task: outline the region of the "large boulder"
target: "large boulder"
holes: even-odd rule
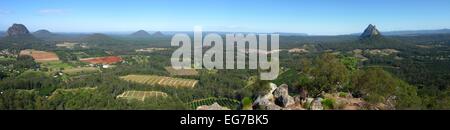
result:
[[[273,96],[273,92],[277,89],[277,85],[273,83],[269,83],[271,84],[269,85],[271,90],[270,89],[269,93],[266,93]]]
[[[264,106],[264,110],[282,110],[283,108],[273,103],[269,103],[268,105]]]
[[[311,104],[310,109],[313,110],[323,110],[323,106],[320,99],[316,99],[312,101]]]
[[[283,95],[285,96],[282,96],[276,99],[275,105],[276,104],[282,107],[287,107],[291,105],[295,104],[294,99],[294,98],[288,95]]]
[[[299,104],[303,104],[303,101],[301,100],[301,96],[299,95],[292,97],[294,98],[294,102]],[[306,100],[305,99],[305,101],[306,101]]]
[[[265,109],[266,107],[267,106],[272,105],[275,100],[274,95],[272,93],[274,92],[277,87],[275,84],[271,83],[270,86],[271,90],[266,95],[260,96],[253,102],[253,108]]]
[[[285,107],[295,104],[294,98],[289,95],[288,92],[288,86],[285,84],[281,85],[273,92],[273,95],[275,99],[275,104],[276,104],[282,107]]]
[[[281,85],[275,89],[275,91],[273,93],[274,97],[276,98],[286,95],[288,95],[288,86],[285,84],[283,84]]]

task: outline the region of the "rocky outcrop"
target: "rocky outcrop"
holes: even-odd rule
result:
[[[30,33],[26,27],[22,24],[13,24],[9,29],[8,27],[7,36],[10,37],[15,37],[26,36],[30,36]]]
[[[271,89],[266,95],[260,96],[255,100],[253,104],[253,108],[265,109],[268,106],[275,105],[274,102],[275,98],[274,100],[274,95],[272,93],[276,90],[277,86],[275,84],[271,83],[270,85],[270,89]]]
[[[372,38],[380,37],[381,35],[381,34],[378,29],[374,25],[370,24],[361,35],[360,37],[361,39]]]
[[[295,102],[294,103],[294,98],[289,95],[288,92],[288,86],[285,84],[281,85],[273,92],[273,93],[275,100],[275,104],[276,104],[282,107],[286,107],[294,104]]]
[[[322,103],[321,104],[321,99],[319,98],[315,99],[311,102],[310,110],[323,110],[324,109]]]
[[[272,83],[270,84],[271,90],[266,95],[258,97],[253,104],[254,109],[267,110],[304,110],[300,104],[299,102],[295,102],[293,97],[291,97],[288,93],[288,86],[284,84],[278,87],[274,84]]]
[[[277,87],[275,84],[271,83],[270,85],[271,89],[266,95],[260,96],[253,102],[253,108],[257,110],[331,110],[329,109],[337,110],[392,110],[396,108],[392,105],[395,100],[395,96],[391,98],[393,99],[389,99],[387,103],[370,104],[366,102],[362,99],[353,97],[351,93],[340,92],[336,93],[327,93],[323,92],[321,95],[316,98],[310,98],[306,95],[302,95],[302,92],[292,98],[289,94],[288,86],[284,84]]]
[[[200,106],[196,109],[199,110],[230,110],[229,108],[225,107],[224,107],[220,105],[216,102],[213,104],[208,106],[206,105]]]
[[[273,103],[269,103],[268,105],[264,106],[263,107],[264,110],[282,110],[283,108]]]

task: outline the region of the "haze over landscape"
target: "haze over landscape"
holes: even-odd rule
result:
[[[98,0],[94,1],[80,0],[22,0],[0,2],[0,110],[412,110],[450,110],[450,30],[445,28],[450,27],[450,0],[421,1],[417,0],[403,1],[382,0],[376,1],[348,0],[344,1],[287,0],[273,1],[249,0],[245,1],[229,0],[201,0],[195,1],[173,0],[142,0],[124,1]],[[202,38],[191,31],[198,26],[203,28]],[[195,66],[195,69],[176,69],[177,62],[188,68]],[[264,72],[270,72],[270,78],[264,77]],[[260,33],[276,33],[281,35],[265,35]],[[263,49],[266,43],[270,50]],[[263,63],[270,60],[269,65]]]

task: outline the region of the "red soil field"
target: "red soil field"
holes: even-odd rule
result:
[[[80,61],[89,63],[94,64],[112,64],[117,63],[122,61],[122,58],[117,56],[110,56],[106,57],[102,57],[90,58],[80,59]]]
[[[28,55],[32,57],[33,57],[33,59],[37,62],[56,61],[60,60],[59,59],[58,56],[54,53],[53,52],[49,52],[33,50],[22,50],[20,53],[20,55]]]

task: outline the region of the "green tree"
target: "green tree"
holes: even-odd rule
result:
[[[354,90],[362,94],[366,101],[370,102],[371,103],[376,103],[385,102],[389,96],[393,96],[395,94],[396,88],[396,82],[390,74],[379,68],[371,68],[365,71],[360,71],[355,75],[355,79],[353,79],[352,84]]]
[[[370,69],[358,71],[354,76],[352,80],[352,88],[357,92],[361,93],[364,99],[370,103],[387,103],[389,98],[394,100],[394,104],[397,109],[420,109],[421,101],[417,94],[417,88],[408,84],[405,82],[393,76],[387,72],[380,68],[368,68]]]
[[[340,62],[340,60],[333,55],[328,53],[326,53],[316,58],[313,62],[315,66],[311,70],[310,75],[314,78],[313,85],[311,90],[316,90],[316,94],[322,92],[320,91],[331,92],[335,92],[339,89],[341,88],[348,83],[349,79],[349,72],[345,65]]]

